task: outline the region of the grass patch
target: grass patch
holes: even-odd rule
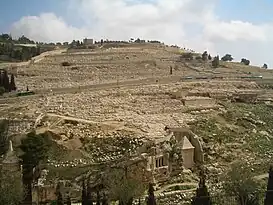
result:
[[[264,159],[264,158],[269,159],[273,156],[273,116],[272,118],[273,108],[265,104],[256,104],[234,103],[223,103],[226,109],[226,112],[210,118],[202,119],[191,125],[192,131],[202,138],[205,143],[212,143],[213,145],[218,144],[220,148],[215,152],[217,152],[215,156],[222,157],[222,154],[226,152],[235,150],[236,149],[225,145],[228,143],[236,143],[241,146],[235,148],[239,151],[246,150],[242,153],[253,153],[253,158]],[[209,150],[203,149],[206,153]],[[232,158],[228,160],[229,162]]]
[[[53,180],[57,178],[59,178],[65,180],[72,180],[76,178],[76,177],[81,175],[85,173],[91,169],[90,166],[86,166],[68,167],[58,167],[48,166],[47,168],[49,171],[47,178],[49,180]]]
[[[196,187],[197,186],[185,185],[177,185],[172,187],[171,187],[164,191],[165,192],[169,192],[173,191],[184,190],[195,189]]]

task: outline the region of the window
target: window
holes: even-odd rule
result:
[[[162,156],[156,159],[156,168],[162,167],[165,166],[164,159],[164,157]]]

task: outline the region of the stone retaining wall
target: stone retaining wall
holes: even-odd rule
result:
[[[210,107],[216,105],[216,100],[211,98],[206,97],[202,97],[190,98],[186,97],[185,99],[184,97],[185,102],[185,106],[194,107]]]

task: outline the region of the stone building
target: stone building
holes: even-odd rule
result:
[[[93,45],[94,44],[94,40],[93,39],[89,39],[85,38],[84,40],[83,38],[83,44],[86,46]]]
[[[148,143],[143,147],[139,151],[142,157],[146,158],[146,171],[150,172],[154,179],[153,180],[158,182],[162,181],[166,181],[171,175],[175,175],[181,172],[184,168],[188,169],[192,169],[196,165],[202,164],[204,160],[203,151],[201,144],[198,137],[193,133],[189,130],[184,128],[169,128],[165,129],[167,133],[165,137],[155,142]]]
[[[195,149],[193,145],[191,143],[185,135],[183,138],[183,139],[180,144],[181,144],[182,152],[183,162],[183,166],[188,169],[193,167],[194,165],[194,149]]]

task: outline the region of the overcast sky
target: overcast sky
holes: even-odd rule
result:
[[[24,35],[36,41],[57,42],[71,41],[75,39],[81,40],[85,37],[92,38],[96,40],[104,39],[123,40],[127,40],[131,38],[137,38],[163,41],[168,44],[176,44],[182,47],[190,48],[200,52],[207,50],[213,55],[231,53],[237,61],[244,57],[250,59],[251,63],[260,66],[264,63],[269,64],[269,67],[273,67],[273,53],[271,49],[273,46],[273,1],[269,0],[207,0],[203,1],[199,0],[53,0],[27,0],[20,2],[17,0],[9,0],[2,4],[0,8],[0,32],[6,32],[10,33],[14,36]]]

